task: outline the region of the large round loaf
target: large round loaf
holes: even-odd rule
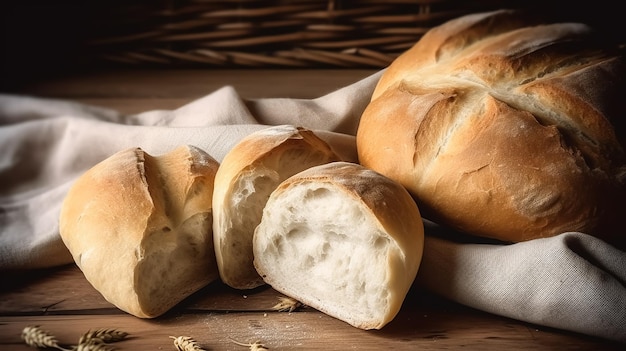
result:
[[[216,175],[213,198],[214,212],[213,232],[217,263],[221,280],[231,287],[238,289],[251,289],[264,284],[263,280],[257,273],[253,264],[252,240],[254,231],[261,220],[262,212],[270,193],[285,179],[310,167],[339,160],[332,148],[312,131],[305,128],[288,125],[279,125],[260,130],[247,136],[231,149],[224,158]]]
[[[424,227],[418,207],[406,189],[396,182],[358,164],[345,162],[334,162],[307,169],[285,180],[272,193],[263,211],[262,219],[255,231],[253,239],[254,265],[265,281],[278,291],[338,319],[362,329],[380,329],[396,316],[414,280],[421,262],[424,244]]]
[[[615,127],[624,117],[624,60],[616,52],[600,47],[601,41],[587,25],[576,23],[531,24],[518,13],[506,10],[464,16],[432,29],[409,50],[395,60],[382,76],[361,119],[357,134],[357,149],[360,163],[402,183],[416,199],[424,216],[470,234],[514,242],[555,235],[567,231],[582,231],[616,243],[625,238],[618,229],[625,208],[624,185],[626,171],[624,149]]]
[[[214,178],[219,165],[217,161],[200,149],[190,146],[182,146],[164,155],[152,156],[139,148],[122,150],[99,163],[76,180],[63,202],[60,217],[60,235],[85,277],[104,298],[122,310],[140,318],[151,318],[161,315],[193,293],[218,278],[212,239],[212,198]]]

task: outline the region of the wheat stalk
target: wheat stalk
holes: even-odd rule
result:
[[[302,306],[302,303],[292,298],[288,297],[279,297],[279,303],[278,303],[274,306],[273,307],[274,310],[281,312],[292,312]]]
[[[21,336],[27,345],[38,348],[55,348],[64,351],[70,351],[62,347],[58,343],[57,338],[46,331],[42,330],[39,326],[26,326],[22,331]]]
[[[89,340],[83,343],[79,343],[74,349],[73,347],[73,351],[111,351],[115,349],[111,347],[110,347],[100,339],[89,339]]]
[[[174,342],[173,340],[174,345],[178,351],[205,351],[204,349],[200,347],[196,341],[190,337],[186,336],[177,336],[179,337],[170,336],[170,338],[174,340]]]
[[[255,351],[270,350],[266,346],[257,341],[253,343],[242,343],[231,339],[232,342],[237,345],[241,346],[248,347],[250,351]]]
[[[129,334],[125,332],[119,331],[115,329],[98,329],[94,331],[89,330],[79,338],[79,344],[85,344],[93,340],[99,340],[105,343],[109,343],[118,342],[124,340]]]

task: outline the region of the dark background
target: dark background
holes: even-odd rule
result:
[[[15,87],[33,80],[47,78],[97,68],[98,64],[89,59],[84,42],[100,29],[96,27],[96,18],[101,20],[107,9],[122,4],[127,5],[132,2],[142,3],[142,0],[132,0],[124,1],[112,0],[106,1],[50,0],[21,0],[5,3],[0,14],[1,27],[0,38],[1,57],[0,66],[0,89]],[[626,20],[619,1],[598,0],[590,2],[537,0],[517,1],[502,1],[492,0],[493,7],[521,7],[530,9],[539,15],[553,17],[557,19],[585,22],[605,32],[608,38],[626,42]],[[175,1],[150,1],[152,7],[161,3],[165,8]],[[116,18],[110,18],[111,24],[115,25]]]

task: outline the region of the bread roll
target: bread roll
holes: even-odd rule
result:
[[[354,163],[335,162],[310,168],[287,179],[271,194],[253,238],[254,265],[266,282],[278,291],[322,312],[362,329],[380,329],[396,316],[417,273],[422,257],[424,237],[424,227],[417,205],[404,187],[388,178]]]
[[[267,128],[251,134],[234,146],[224,158],[216,175],[214,196],[213,229],[217,262],[221,278],[224,283],[236,289],[251,289],[265,284],[253,266],[252,238],[255,228],[261,220],[262,211],[270,194],[282,181],[296,173],[310,167],[338,160],[337,156],[329,145],[308,129],[284,125]]]
[[[396,59],[382,76],[361,118],[357,133],[357,150],[360,163],[403,184],[416,199],[424,217],[471,234],[513,242],[551,236],[568,231],[583,231],[614,243],[623,242],[625,236],[618,230],[624,207],[625,158],[623,145],[611,120],[624,119],[624,58],[598,46],[601,42],[586,25],[575,23],[529,25],[519,13],[501,10],[464,16],[432,29],[409,50]]]
[[[73,185],[63,202],[60,217],[60,235],[85,277],[104,298],[122,310],[141,318],[151,318],[163,314],[191,294],[218,278],[212,239],[212,205],[213,181],[218,168],[217,161],[200,149],[190,146],[182,146],[166,154],[154,157],[139,148],[126,149],[111,156],[84,173]]]

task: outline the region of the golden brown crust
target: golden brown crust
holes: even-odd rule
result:
[[[623,108],[616,107],[615,92],[623,87],[623,58],[593,46],[591,28],[578,23],[532,24],[512,11],[503,10],[462,17],[431,30],[412,48],[398,58],[383,75],[361,120],[357,134],[357,148],[360,163],[401,182],[416,198],[423,213],[435,220],[471,234],[513,242],[554,235],[566,231],[583,231],[615,242],[621,235],[610,231],[622,203],[626,170],[624,149],[611,122]]]

